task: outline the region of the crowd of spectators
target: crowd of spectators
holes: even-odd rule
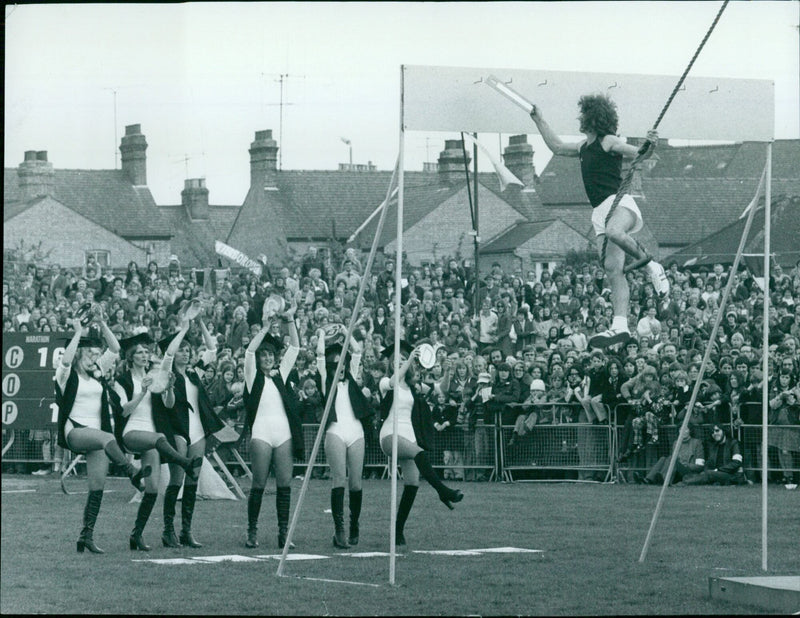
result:
[[[486,450],[481,438],[472,439],[477,426],[500,420],[513,428],[510,445],[530,438],[537,425],[565,423],[601,424],[615,422],[623,428],[619,452],[621,461],[659,440],[659,427],[681,422],[708,345],[711,349],[690,426],[719,424],[733,439],[741,425],[761,424],[763,292],[746,267],[732,274],[721,264],[689,271],[671,262],[666,271],[672,287],[668,297],[660,300],[642,270],[627,274],[631,295],[629,324],[633,339],[622,349],[588,350],[588,337],[609,327],[612,316],[609,289],[604,286],[604,273],[596,261],[559,265],[553,271],[506,272],[495,262],[476,288],[474,273],[459,260],[446,258],[419,267],[403,265],[401,337],[413,344],[427,342],[436,349],[436,365],[426,372],[424,381],[438,430],[443,437],[456,431],[468,435],[469,447],[444,449],[445,476],[463,479],[463,460]],[[218,341],[215,363],[197,362],[219,413],[233,421],[241,414],[244,350],[259,328],[265,299],[276,295],[297,304],[296,320],[302,349],[293,378],[307,424],[317,422],[323,410],[314,355],[318,330],[332,323],[349,324],[362,278],[362,256],[350,248],[337,263],[313,249],[293,264],[255,274],[247,270],[184,269],[173,255],[167,265],[130,263],[123,273],[101,267],[92,259],[81,270],[34,263],[5,271],[3,285],[3,332],[70,332],[69,319],[86,301],[101,305],[110,326],[119,338],[147,331],[156,342],[178,329],[178,313],[189,300],[201,298],[204,309],[200,317]],[[798,349],[800,338],[800,261],[788,274],[776,265],[770,276],[769,330],[769,420],[782,428],[769,433],[785,485],[796,485],[792,470],[800,465],[800,395]],[[394,339],[395,261],[381,257],[369,278],[353,336],[363,342],[363,382],[372,392],[377,411],[377,382],[389,371],[380,351]],[[729,275],[734,279],[723,319],[713,342],[710,337]],[[186,337],[202,354],[204,342],[196,319]],[[744,466],[755,467],[758,453],[744,445]],[[274,335],[286,337],[285,326],[276,321]]]

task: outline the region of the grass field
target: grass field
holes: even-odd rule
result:
[[[709,599],[708,576],[797,575],[800,571],[800,494],[775,486],[769,490],[769,572],[761,571],[761,503],[759,487],[686,487],[669,489],[645,564],[637,562],[658,497],[658,487],[627,485],[460,483],[466,497],[452,513],[439,503],[433,490],[423,483],[406,529],[409,545],[396,562],[396,586],[389,586],[389,556],[357,557],[333,548],[328,481],[312,480],[299,521],[294,553],[325,555],[327,559],[288,561],[284,577],[276,577],[278,560],[204,562],[170,565],[135,560],[277,554],[274,494],[265,494],[260,523],[260,549],[245,549],[246,505],[243,501],[197,501],[194,530],[203,549],[168,549],[160,546],[161,498],[144,534],[153,552],[131,552],[126,545],[138,505],[128,503],[133,491],[124,479],[109,479],[94,538],[105,555],[80,555],[74,550],[86,494],[62,495],[56,478],[5,475],[2,480],[2,567],[0,581],[1,613],[304,615],[580,615],[753,614],[760,610]],[[389,481],[365,481],[360,552],[388,552]],[[418,553],[414,550],[461,550],[510,547],[537,550],[541,553],[482,553],[475,555],[439,555]],[[342,580],[376,584],[368,587],[306,578]],[[293,481],[293,510],[301,482]]]

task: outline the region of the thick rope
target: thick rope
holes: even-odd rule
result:
[[[683,73],[679,79],[653,126],[652,131],[656,130],[681,87],[693,65],[716,26],[730,0],[724,0],[716,16]],[[654,148],[654,144],[647,139],[643,144],[620,185],[605,221],[604,227],[607,226],[621,199],[628,191],[638,165],[646,158],[650,156],[651,152]],[[605,267],[607,244],[607,235],[604,236],[601,254],[601,266]]]

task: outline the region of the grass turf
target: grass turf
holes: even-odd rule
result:
[[[260,548],[245,549],[246,502],[198,501],[193,530],[203,549],[168,549],[161,546],[161,498],[144,532],[152,552],[131,552],[126,545],[138,505],[128,503],[133,491],[124,479],[109,479],[94,538],[106,555],[76,554],[75,547],[86,494],[62,495],[56,479],[4,475],[2,501],[2,568],[0,572],[0,612],[5,613],[108,614],[422,615],[509,614],[519,615],[750,614],[759,610],[709,599],[708,576],[796,575],[800,570],[798,494],[774,485],[769,492],[769,573],[761,571],[761,500],[759,487],[686,487],[669,489],[645,564],[637,562],[658,497],[658,487],[627,485],[458,483],[467,496],[451,513],[424,482],[406,528],[407,548],[396,560],[396,586],[389,586],[389,557],[357,558],[340,554],[388,550],[390,484],[386,481],[365,481],[360,544],[349,552],[333,549],[328,481],[312,480],[299,520],[294,553],[324,554],[329,559],[287,562],[283,579],[276,576],[278,560],[163,565],[133,560],[230,555],[257,556],[277,553],[274,493],[265,494],[260,521]],[[461,550],[493,547],[535,548],[543,553],[488,553],[466,556],[419,554],[413,550]],[[332,579],[378,584],[377,588],[307,579]],[[292,509],[296,505],[300,482],[293,481]]]

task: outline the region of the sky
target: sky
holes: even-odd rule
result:
[[[186,178],[205,178],[212,204],[241,205],[249,187],[249,147],[257,131],[270,128],[279,143],[281,169],[335,170],[352,155],[353,163],[372,163],[384,171],[393,168],[399,150],[400,68],[403,64],[664,75],[681,76],[721,6],[721,2],[704,2],[280,3],[92,4],[34,4],[6,5],[4,167],[16,168],[27,150],[46,151],[55,169],[113,169],[120,166],[118,146],[126,125],[139,124],[147,139],[147,180],[157,204],[177,204]],[[692,69],[689,77],[722,77],[772,80],[775,85],[775,138],[800,138],[800,1],[731,1]],[[404,151],[406,170],[421,170],[424,162],[435,161],[452,133],[406,132]],[[535,167],[541,171],[551,155],[532,129]],[[497,155],[509,136],[478,136]],[[653,101],[654,122],[665,101]]]

